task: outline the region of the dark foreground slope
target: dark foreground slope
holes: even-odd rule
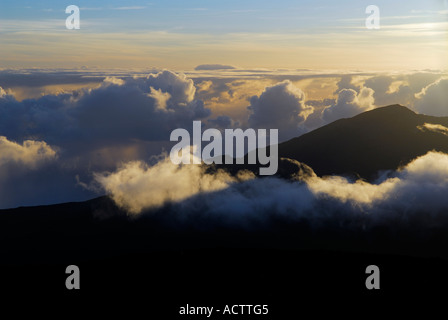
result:
[[[387,307],[401,308],[397,301],[418,298],[421,304],[426,298],[440,295],[448,284],[447,267],[448,222],[421,236],[417,229],[380,225],[368,230],[350,229],[333,222],[317,228],[304,220],[273,218],[263,226],[251,230],[229,225],[225,226],[201,216],[191,220],[179,218],[168,206],[132,219],[105,197],[86,202],[27,208],[0,210],[0,243],[2,290],[8,293],[7,302],[33,302],[50,310],[63,306],[71,310],[100,309],[102,315],[123,311],[128,317],[136,312],[163,319],[183,318],[178,313],[180,306],[188,304],[223,308],[227,304],[269,304],[270,316],[266,319],[282,319],[312,311],[317,315],[323,313],[342,314],[375,305],[378,312]],[[70,291],[65,288],[65,267],[73,264],[79,266],[81,271],[81,291]],[[381,290],[371,292],[365,288],[366,267],[373,264],[379,266],[381,271]],[[218,319],[227,317],[215,315]]]
[[[347,174],[356,175],[369,180],[375,179],[379,170],[396,170],[399,166],[407,164],[411,160],[432,150],[448,152],[448,137],[442,133],[417,128],[427,123],[443,125],[448,128],[448,117],[436,117],[417,114],[405,107],[398,105],[393,105],[366,112],[352,118],[338,120],[330,124],[279,145],[279,155],[302,162],[310,166],[318,175]]]

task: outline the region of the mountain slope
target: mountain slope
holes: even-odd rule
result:
[[[359,175],[363,178],[370,180],[374,179],[380,170],[393,170],[415,158],[433,150],[448,152],[448,136],[441,131],[430,130],[422,126],[426,123],[437,124],[448,127],[448,117],[435,117],[417,114],[405,107],[398,105],[393,105],[366,112],[352,118],[339,120],[301,136],[290,140],[279,145],[279,156],[296,160],[311,166],[318,175],[345,174]]]

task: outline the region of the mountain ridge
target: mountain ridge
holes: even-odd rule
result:
[[[279,144],[279,156],[296,160],[310,166],[320,176],[337,174],[344,175],[355,175],[370,181],[374,180],[380,171],[395,170],[416,158],[434,150],[448,153],[448,137],[442,133],[423,129],[425,123],[437,124],[448,128],[448,117],[436,117],[418,114],[401,105],[392,105],[365,112],[351,118],[341,119],[301,136]]]

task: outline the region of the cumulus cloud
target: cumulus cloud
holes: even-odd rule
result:
[[[249,117],[249,126],[253,128],[275,129],[279,129],[279,140],[285,140],[299,135],[299,127],[315,109],[305,104],[305,95],[302,90],[293,85],[292,81],[286,80],[266,88],[260,96],[253,96],[250,100],[250,105],[248,108],[251,113]]]
[[[162,71],[157,74],[150,74],[147,78],[145,82],[146,85],[155,89],[170,93],[171,97],[173,103],[178,104],[182,104],[186,105],[194,100],[196,89],[193,80],[188,78],[184,73],[177,74],[167,70]]]
[[[436,116],[448,116],[448,78],[440,78],[440,79],[422,89],[423,90],[416,95],[416,99],[414,107],[419,112],[425,114]]]
[[[358,114],[369,110],[374,107],[374,101],[373,94],[374,92],[371,88],[363,87],[358,94],[354,89],[343,89],[338,93],[338,97],[335,104],[328,107],[323,110],[322,118],[327,122],[331,122],[341,118],[347,118],[352,117]]]
[[[428,94],[425,101],[421,100],[426,92],[431,86],[437,86],[441,78],[440,73],[424,72],[426,73],[418,73],[394,75],[376,75],[368,78],[364,81],[363,86],[373,89],[374,92],[373,97],[377,106],[383,106],[395,104],[401,104],[412,108],[421,113],[432,115],[447,115],[443,113],[443,89],[437,90],[433,87]]]
[[[58,160],[55,166],[61,171],[57,174],[68,196],[82,195],[86,192],[78,192],[75,175],[82,181],[88,180],[92,171],[110,170],[123,161],[146,159],[169,148],[169,137],[172,130],[179,128],[191,129],[193,121],[209,117],[211,111],[205,107],[203,101],[195,99],[196,89],[192,80],[184,75],[165,70],[145,77],[107,77],[99,86],[53,95],[47,95],[34,99],[17,100],[2,89],[0,97],[0,134],[10,140],[2,140],[2,161],[23,158],[33,150],[36,150],[35,160],[51,155],[44,145],[33,144],[29,141],[44,141],[58,150]],[[25,180],[31,187],[39,179],[43,189],[54,195],[53,202],[65,201],[67,197],[58,198],[52,190],[52,186],[44,184],[52,179],[41,178],[54,169],[42,166],[42,175],[36,175],[36,181]],[[6,173],[12,180],[15,173],[24,179],[21,169],[16,166]],[[25,141],[21,149],[16,146],[12,147],[9,141]],[[22,194],[22,200],[17,204],[28,203],[27,198],[35,196],[31,194]],[[0,199],[0,207],[15,205],[16,203]],[[0,189],[4,189],[11,180],[1,179]],[[17,188],[22,188],[20,182],[16,181]],[[89,197],[95,196],[91,192]],[[4,149],[7,144],[8,150]]]
[[[39,141],[27,140],[20,144],[10,141],[4,136],[0,136],[0,166],[12,162],[22,164],[28,167],[33,168],[46,161],[53,160],[56,158],[56,151],[52,148],[44,141]]]
[[[237,180],[224,171],[219,170],[213,174],[207,174],[205,166],[195,165],[174,165],[168,156],[151,167],[141,161],[125,163],[116,172],[110,173],[95,173],[95,180],[105,191],[109,193],[118,205],[126,209],[131,213],[138,213],[145,209],[156,207],[170,201],[180,201],[199,193],[220,190],[225,188]],[[246,177],[248,178],[252,176],[247,173]]]
[[[0,97],[0,134],[16,140],[24,139],[28,137],[37,137],[55,145],[63,144],[72,141],[82,142],[84,146],[101,141],[114,143],[118,139],[124,141],[131,139],[136,139],[148,141],[166,139],[174,128],[191,126],[192,121],[210,116],[210,110],[206,108],[201,100],[194,100],[196,89],[192,80],[182,74],[178,74],[168,71],[164,71],[144,78],[134,78],[120,79],[109,76],[98,88],[81,90],[57,95],[46,95],[38,99],[28,99],[20,102],[8,95]]]

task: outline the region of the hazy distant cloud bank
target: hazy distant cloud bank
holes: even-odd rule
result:
[[[204,65],[199,65],[194,69],[198,71],[201,70],[226,70],[237,69],[234,67],[229,65],[215,64],[202,64]]]

